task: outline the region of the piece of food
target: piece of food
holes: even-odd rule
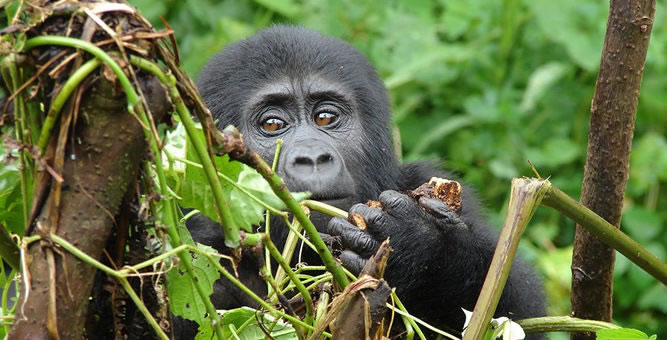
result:
[[[461,193],[462,187],[458,182],[446,179],[436,177],[432,177],[429,182],[423,184],[414,190],[408,193],[408,195],[418,201],[422,197],[426,197],[440,200],[447,205],[453,212],[460,213],[462,206]]]

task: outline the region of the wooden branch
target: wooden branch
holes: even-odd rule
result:
[[[591,117],[587,157],[582,188],[581,203],[595,212],[617,228],[620,224],[622,204],[628,177],[629,159],[639,92],[655,9],[655,0],[637,0],[633,1],[611,0],[607,28],[593,102],[591,106]],[[572,266],[572,317],[611,321],[614,251],[584,229],[577,225]],[[594,334],[590,333],[572,335],[572,339],[594,339]]]

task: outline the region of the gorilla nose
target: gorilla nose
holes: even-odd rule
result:
[[[296,156],[293,162],[294,169],[302,175],[318,172],[321,173],[325,173],[335,167],[334,162],[334,158],[328,152],[323,154],[315,155],[314,156],[308,155],[304,155]]]
[[[305,190],[313,192],[318,192],[322,191],[326,192],[331,191],[336,182],[340,180],[345,173],[343,162],[336,152],[332,150],[333,148],[325,143],[317,141],[300,143],[286,150],[283,166],[284,172],[288,179],[288,187],[291,183],[291,190]]]

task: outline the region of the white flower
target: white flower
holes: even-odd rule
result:
[[[501,317],[499,318],[495,318],[491,320],[487,333],[491,331],[492,337],[490,338],[494,339],[502,337],[503,340],[521,340],[525,339],[525,334],[521,326],[506,317]],[[464,329],[462,334],[465,335],[465,331],[471,319],[473,313],[469,311],[462,308],[466,318],[463,329]]]

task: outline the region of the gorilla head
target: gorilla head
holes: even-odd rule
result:
[[[300,28],[285,26],[276,26],[252,37],[229,46],[213,58],[201,73],[198,86],[220,129],[232,123],[243,133],[246,144],[269,162],[273,157],[277,138],[283,139],[285,144],[280,159],[278,171],[292,191],[311,191],[314,199],[321,200],[347,210],[355,202],[365,201],[378,195],[381,188],[394,187],[398,173],[389,131],[390,111],[385,89],[374,69],[358,51],[345,42]]]

